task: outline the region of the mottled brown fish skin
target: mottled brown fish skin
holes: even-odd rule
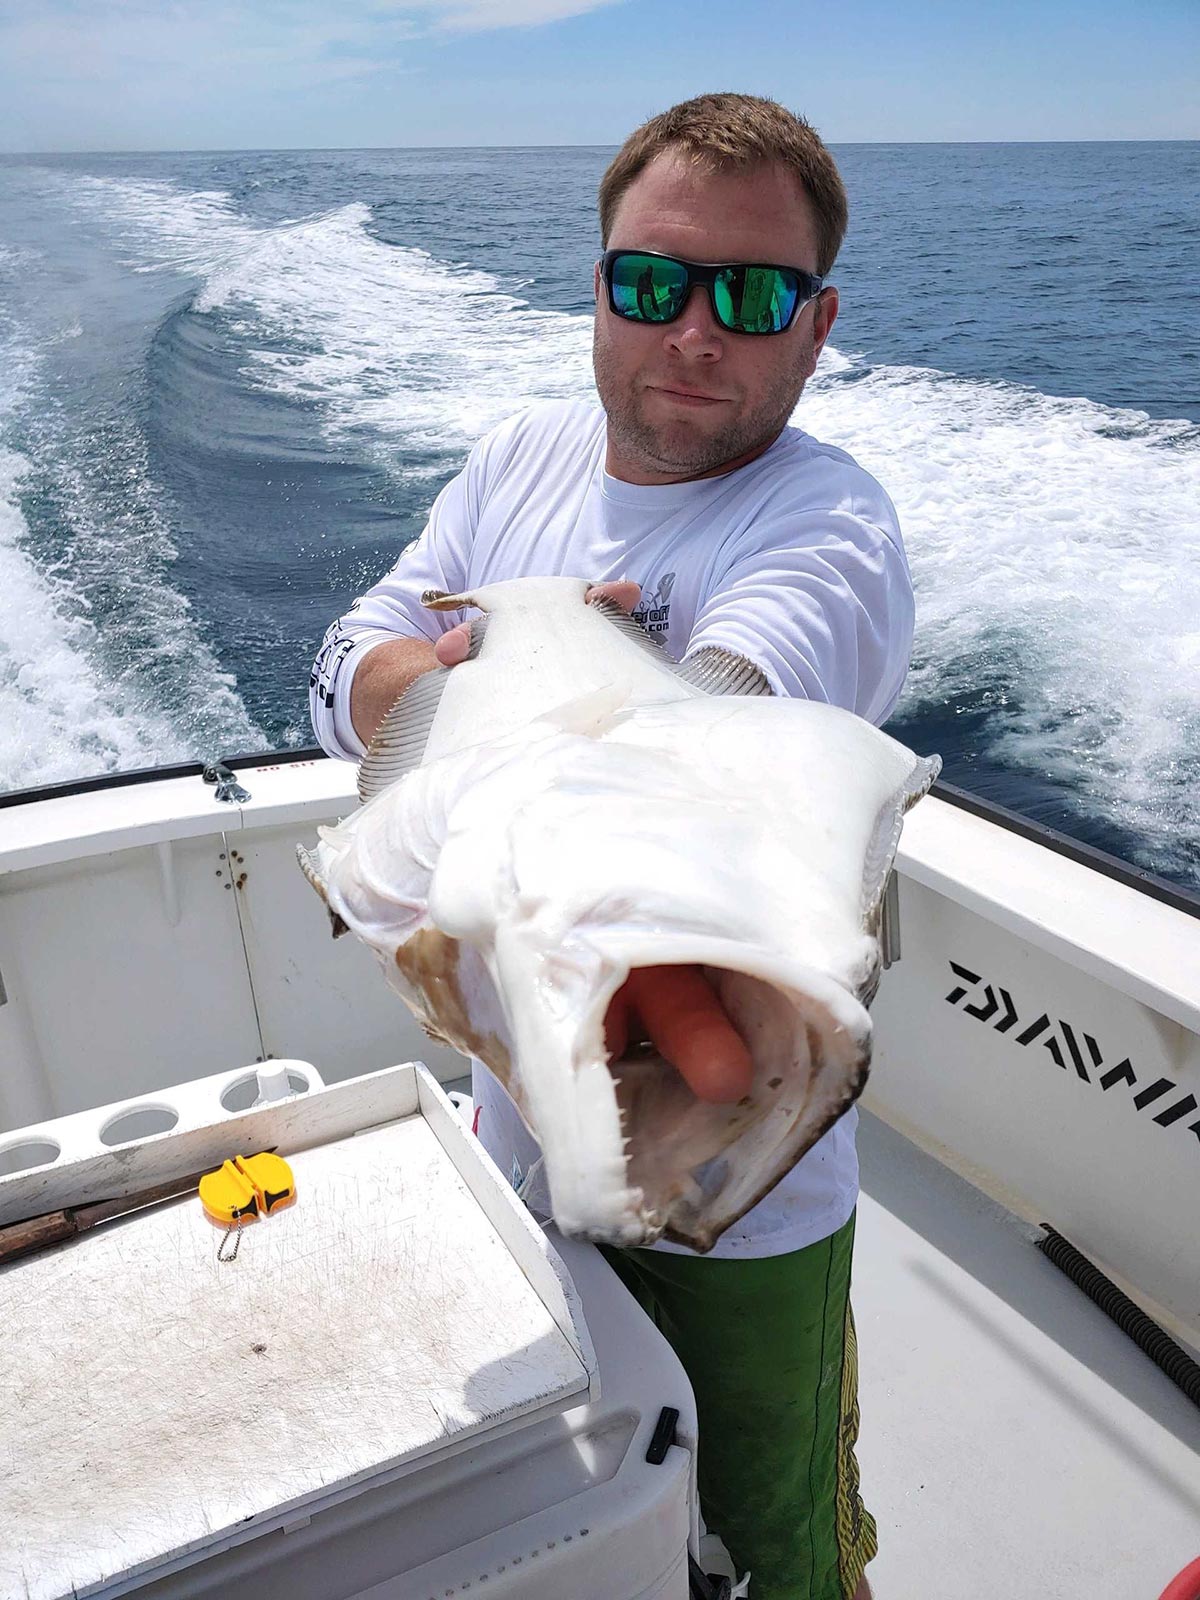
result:
[[[512,1075],[511,1059],[507,1047],[494,1033],[480,1033],[471,1023],[459,973],[462,952],[459,941],[450,938],[435,929],[422,929],[397,949],[395,959],[398,968],[422,998],[439,1036],[453,1047],[484,1062],[507,1088]]]

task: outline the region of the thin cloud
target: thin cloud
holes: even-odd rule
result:
[[[435,0],[430,8],[443,30],[458,32],[494,30],[503,28],[539,26],[581,15],[622,2],[622,0]]]
[[[439,32],[478,32],[545,25],[616,3],[612,0],[381,0],[354,0],[336,5],[315,0],[283,0],[251,6],[184,0],[162,5],[139,0],[51,0],[47,3],[17,2],[0,12],[0,81],[38,78],[43,84],[117,84],[148,73],[162,73],[191,97],[201,79],[228,84],[264,75],[279,75],[293,88],[332,82],[401,68],[404,43]]]

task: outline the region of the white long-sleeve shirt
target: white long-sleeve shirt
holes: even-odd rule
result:
[[[605,472],[606,419],[599,406],[579,401],[540,404],[506,421],[474,446],[464,470],[441,491],[422,536],[404,551],[394,569],[329,628],[313,668],[310,695],[314,731],[328,754],[355,760],[364,753],[348,712],[354,672],[372,647],[398,636],[436,638],[463,616],[422,608],[419,595],[430,587],[453,593],[517,576],[570,575],[601,581],[632,578],[642,589],[637,615],[677,659],[701,647],[721,645],[759,664],[777,694],[827,701],[881,724],[899,697],[908,666],[914,619],[912,586],[894,508],[881,487],[844,452],[789,427],[760,458],[723,476],[664,486],[631,485]],[[853,1111],[846,1114],[761,1203],[722,1237],[713,1254],[750,1256],[783,1253],[827,1237],[848,1219],[858,1194]],[[475,1084],[480,1137],[504,1170],[518,1180],[527,1173],[537,1149],[502,1088],[477,1066]]]

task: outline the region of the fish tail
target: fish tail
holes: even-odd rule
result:
[[[455,610],[468,606],[473,606],[483,609],[474,595],[468,593],[453,595],[439,589],[428,589],[421,594],[421,604],[425,607],[436,611]]]

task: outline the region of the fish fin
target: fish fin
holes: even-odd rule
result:
[[[417,677],[390,708],[375,733],[359,768],[357,787],[360,802],[365,805],[400,778],[420,766],[447,679],[453,669],[439,666]]]
[[[772,696],[774,691],[763,670],[746,657],[719,646],[707,646],[687,656],[675,668],[680,679],[707,694],[742,696]]]
[[[941,768],[941,757],[935,756],[928,758],[914,758],[914,763],[906,779],[880,809],[865,858],[863,884],[863,913],[865,926],[876,934],[885,893],[899,843],[904,815],[932,786]]]
[[[685,683],[705,693],[715,695],[759,696],[774,694],[769,681],[758,666],[743,656],[717,646],[704,647],[680,662],[674,661],[659,638],[648,633],[639,621],[611,600],[601,597],[588,602],[592,608],[605,616],[628,637],[644,649]]]
[[[674,663],[660,640],[649,633],[638,619],[626,611],[614,601],[604,596],[599,596],[588,603],[590,609],[602,615],[630,639],[665,666],[674,667]]]
[[[703,693],[714,695],[758,696],[773,695],[773,689],[762,669],[742,655],[716,646],[702,648],[679,663],[673,659],[660,638],[649,633],[637,618],[607,596],[599,595],[587,602],[591,609],[603,616],[626,637],[685,683]],[[435,610],[461,609],[467,606],[482,606],[481,594],[467,592],[455,594],[430,589],[421,594],[422,605]]]
[[[337,938],[349,931],[348,925],[329,903],[327,885],[321,873],[317,853],[297,844],[296,851],[297,859],[306,879],[319,895],[326,906],[332,926],[332,937]]]
[[[359,768],[357,789],[361,803],[366,804],[400,778],[421,765],[429,736],[451,668],[439,666],[416,678],[393,704],[378,727]],[[467,660],[474,660],[480,652],[487,627],[487,617],[477,617],[471,623]]]

